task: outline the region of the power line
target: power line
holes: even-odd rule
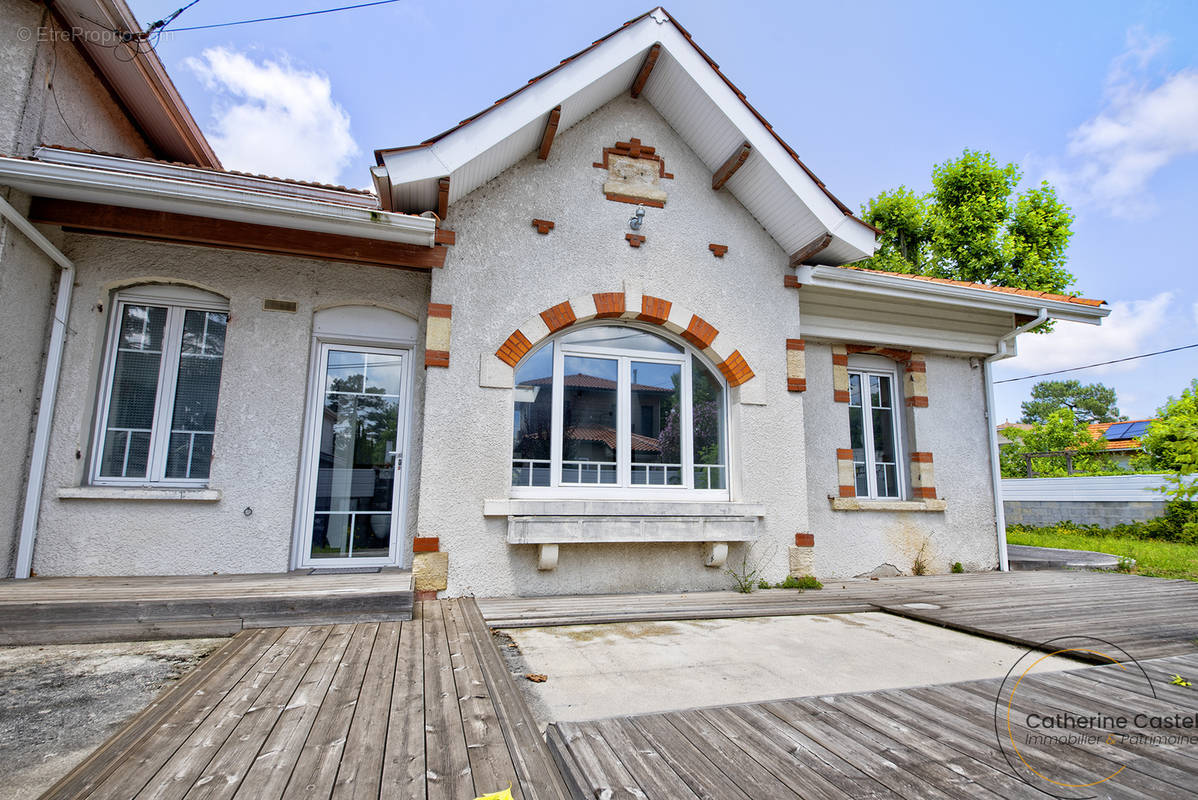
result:
[[[1188,345],[1107,361],[1087,365],[1006,379],[994,381],[995,384],[1006,383],[1076,371],[1135,360],[1165,354],[1198,347],[1198,343]]]
[[[323,14],[389,4],[399,2],[399,0],[378,0],[370,2],[319,10],[267,17],[212,24],[186,27],[170,28],[171,32],[179,32],[221,28],[270,21],[277,21]]]

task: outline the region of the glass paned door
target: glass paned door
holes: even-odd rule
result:
[[[331,560],[391,564],[398,550],[395,545],[401,516],[400,481],[404,432],[403,419],[406,355],[401,351],[326,345],[322,349],[320,389],[314,405],[319,416],[314,427],[313,470],[308,507],[309,514],[308,561],[326,564]]]

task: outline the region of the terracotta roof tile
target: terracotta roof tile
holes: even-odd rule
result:
[[[1088,432],[1096,439],[1104,438],[1107,430],[1114,425],[1121,424],[1125,422],[1153,422],[1152,418],[1142,420],[1127,420],[1119,422],[1093,423],[1087,426]],[[1140,449],[1141,443],[1138,438],[1125,438],[1127,439],[1106,440],[1105,448],[1109,450],[1129,450]]]
[[[1100,300],[1018,288],[949,279],[937,277],[875,270],[851,265],[845,265],[837,268],[877,274],[883,274],[907,279],[916,280],[1019,295],[1034,298],[1064,302],[1093,307],[1097,307],[1103,305],[1105,301]]]

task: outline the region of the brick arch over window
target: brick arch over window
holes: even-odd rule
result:
[[[508,366],[515,367],[521,359],[547,337],[572,325],[595,319],[617,319],[634,320],[655,324],[681,337],[699,350],[718,367],[730,386],[738,386],[753,378],[754,374],[742,355],[720,336],[719,331],[702,317],[669,300],[649,295],[627,295],[622,291],[579,296],[553,306],[528,319],[507,338],[495,355]]]

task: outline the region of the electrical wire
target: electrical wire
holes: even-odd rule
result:
[[[1006,379],[994,381],[994,384],[998,384],[1018,381],[1076,371],[1135,360],[1194,348],[1198,348],[1198,343],[1142,354],[1081,366]]]
[[[277,21],[317,15],[355,9],[384,5],[399,2],[399,0],[375,0],[375,2],[370,2],[312,11],[267,17],[204,25],[199,25],[186,27],[172,28],[171,31],[175,33],[189,31],[223,28],[240,25],[271,21]]]

